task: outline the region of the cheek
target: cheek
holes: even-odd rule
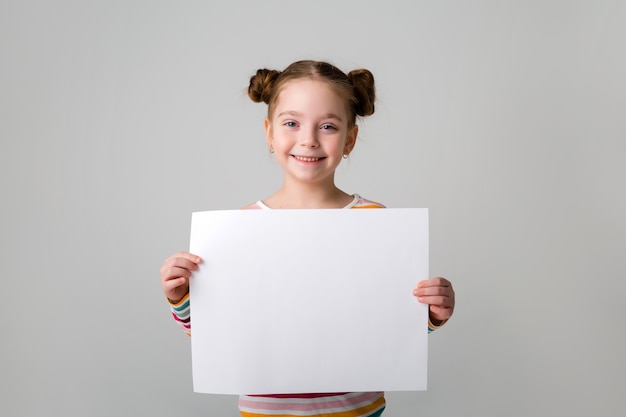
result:
[[[275,140],[282,142],[291,142],[293,139],[294,134],[287,129],[286,129],[281,126],[280,127],[274,130],[274,136]]]
[[[346,142],[346,138],[340,137],[342,138],[337,138],[334,142],[333,140],[332,148],[334,152],[335,153],[342,154]]]
[[[293,148],[295,141],[293,135],[286,132],[281,132],[280,130],[275,132],[275,136],[274,134],[273,139],[274,147],[277,149],[287,150]]]

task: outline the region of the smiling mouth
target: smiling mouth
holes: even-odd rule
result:
[[[302,156],[292,155],[296,160],[307,162],[315,162],[325,158],[323,157],[306,157]]]

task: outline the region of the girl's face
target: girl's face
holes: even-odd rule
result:
[[[275,155],[285,174],[285,181],[294,181],[302,183],[334,186],[334,173],[344,154],[348,154],[353,149],[358,131],[358,126],[348,127],[348,119],[347,104],[326,82],[309,79],[298,79],[286,83],[279,94],[270,119],[265,119],[266,139],[269,147],[274,150]]]

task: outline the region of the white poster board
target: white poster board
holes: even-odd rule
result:
[[[219,394],[246,394],[425,390],[427,381],[427,306],[417,302],[412,292],[418,281],[428,278],[428,209],[322,209],[318,210],[242,210],[197,212],[192,215],[190,251],[204,259],[190,280],[193,380],[195,392]]]

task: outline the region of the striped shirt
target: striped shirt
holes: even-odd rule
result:
[[[376,417],[381,416],[385,408],[384,392],[349,392],[346,393],[277,394],[269,395],[241,395],[238,402],[240,412],[243,417],[278,417],[312,416],[325,417]],[[170,306],[173,317],[186,333],[191,336],[189,293],[181,301]],[[358,194],[354,194],[353,199],[344,209],[373,208],[385,208],[382,204],[362,198]],[[244,207],[244,209],[271,209],[260,200],[255,203]],[[427,331],[431,332],[439,327],[432,324],[429,319]]]

